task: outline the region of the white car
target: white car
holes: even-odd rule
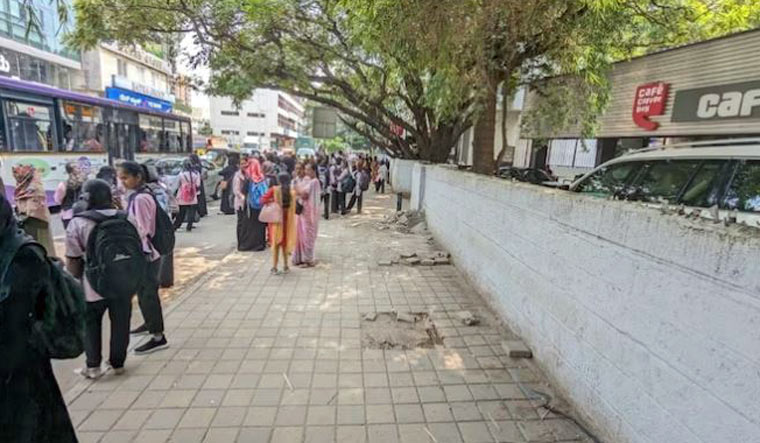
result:
[[[179,186],[179,175],[182,170],[182,164],[187,159],[179,157],[177,158],[163,158],[156,161],[154,165],[157,169],[162,181],[166,184],[171,193],[176,193]],[[219,169],[212,163],[204,159],[201,159],[203,169],[204,191],[207,199],[218,199],[222,193],[219,188],[222,180]]]
[[[714,208],[735,213],[739,222],[744,221],[753,226],[760,220],[760,139],[726,140],[667,145],[637,151],[608,161],[577,180],[568,188],[572,191],[599,197],[638,201],[649,203],[672,204],[700,208]]]

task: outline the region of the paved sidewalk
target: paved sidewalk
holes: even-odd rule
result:
[[[499,341],[510,336],[488,313],[483,302],[454,266],[423,267],[395,266],[379,267],[377,261],[405,251],[433,250],[424,237],[377,230],[372,221],[391,211],[392,197],[370,195],[365,204],[365,215],[321,222],[318,249],[319,266],[313,269],[295,269],[287,276],[270,276],[270,253],[235,253],[226,258],[224,264],[208,274],[166,311],[166,327],[171,349],[141,357],[129,355],[124,376],[107,375],[95,383],[80,381],[65,397],[82,442],[272,442],[360,442],[465,443],[581,441],[583,433],[570,421],[541,409],[542,400],[526,396],[529,386],[546,391],[539,373],[525,362],[506,358]],[[362,315],[368,312],[385,312],[395,309],[402,312],[428,312],[444,340],[444,345],[428,349],[398,350],[362,349]],[[454,315],[463,308],[481,314],[484,321],[480,326],[463,326]]]

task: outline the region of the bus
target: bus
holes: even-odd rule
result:
[[[144,161],[168,156],[175,157],[192,153],[191,119],[141,107],[125,104],[118,101],[85,95],[30,82],[0,77],[0,172],[7,195],[12,204],[15,181],[11,169],[18,164],[31,164],[40,172],[46,193],[49,206],[55,206],[52,196],[59,183],[67,179],[65,164],[75,162],[84,173],[91,177],[104,165],[113,165],[123,160]]]

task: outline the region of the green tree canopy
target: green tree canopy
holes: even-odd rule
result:
[[[744,0],[308,0],[75,0],[76,28],[69,36],[70,43],[85,48],[106,40],[132,44],[161,41],[170,33],[192,34],[198,51],[191,55],[192,64],[210,66],[212,74],[207,87],[209,93],[245,100],[257,86],[283,90],[338,109],[346,125],[393,155],[439,162],[445,160],[462,132],[476,122],[478,170],[489,173],[493,159],[493,139],[497,89],[502,84],[507,94],[519,85],[541,87],[547,77],[569,74],[581,79],[585,91],[583,121],[589,129],[606,102],[606,70],[612,62],[645,51],[741,29],[757,24],[760,1]]]

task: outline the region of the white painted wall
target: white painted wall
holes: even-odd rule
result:
[[[670,216],[630,203],[600,200],[580,195],[486,177],[441,166],[426,166],[423,204],[430,230],[516,332],[532,347],[536,359],[588,423],[608,442],[760,442],[760,235],[753,229],[709,225]]]
[[[412,173],[416,162],[411,160],[394,159],[391,164],[391,180],[393,191],[397,193],[410,194],[412,187]]]

